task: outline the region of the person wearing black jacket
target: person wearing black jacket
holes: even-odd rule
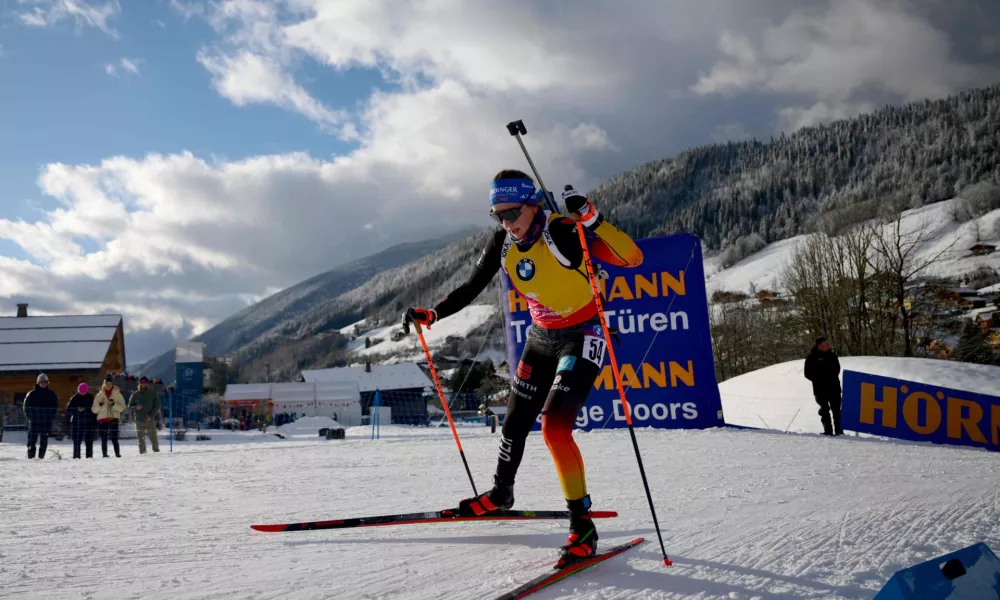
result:
[[[77,459],[81,458],[81,445],[86,444],[86,458],[93,458],[93,445],[97,423],[96,415],[91,410],[94,399],[93,393],[89,393],[89,387],[85,382],[78,385],[77,393],[72,396],[66,408],[66,416],[67,428],[70,433],[74,445],[73,458]]]
[[[819,413],[824,429],[824,435],[844,435],[841,426],[841,386],[839,376],[841,368],[838,357],[826,337],[818,337],[816,342],[805,362],[804,373],[805,377],[811,381],[815,398],[819,406]]]
[[[23,405],[24,414],[28,422],[28,435],[27,444],[28,458],[33,459],[36,455],[36,444],[38,448],[37,457],[43,459],[46,452],[48,440],[58,408],[58,399],[55,393],[48,387],[49,381],[46,373],[40,373],[37,378],[35,387],[26,395]]]

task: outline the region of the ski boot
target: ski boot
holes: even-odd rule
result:
[[[595,555],[597,551],[598,534],[590,515],[591,500],[589,494],[580,499],[566,501],[570,514],[570,532],[566,543],[561,547],[559,559],[555,566],[557,570]]]
[[[513,484],[502,483],[494,474],[494,487],[488,492],[473,498],[468,498],[461,501],[457,510],[459,516],[467,517],[472,516],[481,516],[498,511],[508,510],[514,505]]]

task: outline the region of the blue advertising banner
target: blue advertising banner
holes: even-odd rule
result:
[[[202,398],[203,388],[203,365],[200,363],[176,363],[176,392],[179,397],[186,401],[196,400]]]
[[[843,388],[842,424],[845,429],[900,439],[985,448],[989,450],[1000,451],[1000,397],[979,394],[893,378],[873,375],[852,371],[843,371]]]
[[[644,257],[643,263],[634,269],[595,264],[595,270],[603,269],[608,276],[600,281],[605,300],[605,315],[609,327],[618,329],[620,342],[614,347],[635,427],[704,428],[724,425],[720,397],[715,376],[700,239],[687,233],[637,240]],[[577,428],[584,430],[627,427],[609,359],[606,354],[603,368],[576,422]],[[531,324],[527,301],[515,291],[505,273],[500,270],[509,365],[513,376],[525,343],[525,337]],[[540,429],[540,417],[534,427]]]

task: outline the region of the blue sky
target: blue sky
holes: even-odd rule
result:
[[[140,157],[151,151],[167,153],[188,150],[200,156],[231,158],[305,150],[318,156],[344,153],[356,145],[324,134],[309,121],[276,107],[255,105],[236,107],[211,89],[211,75],[196,62],[197,50],[215,38],[212,26],[200,19],[187,19],[164,1],[127,2],[114,24],[118,39],[94,27],[80,27],[72,20],[63,20],[50,27],[28,27],[15,22],[13,14],[4,15],[0,38],[3,56],[0,60],[0,81],[7,82],[13,92],[0,95],[0,178],[0,215],[34,221],[42,217],[38,208],[53,208],[56,200],[44,196],[36,183],[39,170],[49,162],[93,164],[113,155]],[[314,95],[329,105],[351,107],[373,88],[392,89],[374,68],[336,74],[320,68],[312,61],[303,61],[299,73]],[[22,258],[26,256],[16,245],[0,239],[2,254]],[[136,62],[140,74],[125,72],[120,63],[124,57]],[[106,65],[115,65],[115,75],[107,74]]]
[[[526,165],[503,125],[523,118],[531,131],[526,141],[549,186],[571,183],[583,191],[624,170],[701,144],[774,135],[872,110],[880,105],[935,98],[1000,80],[1000,7],[971,0],[665,0],[655,3],[576,0],[561,2],[447,0],[431,3],[371,0],[0,0],[0,314],[12,314],[16,302],[30,302],[33,313],[124,313],[130,362],[147,358],[211,326],[263,296],[396,243],[427,238],[467,225],[489,226],[485,201],[490,177],[501,168]]]

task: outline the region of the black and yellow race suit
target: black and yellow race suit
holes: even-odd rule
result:
[[[543,437],[551,453],[567,500],[577,500],[587,495],[583,461],[572,434],[577,414],[583,406],[601,368],[606,350],[575,220],[546,211],[545,225],[538,240],[527,247],[521,247],[501,229],[487,243],[469,279],[434,307],[439,320],[464,308],[480,294],[500,268],[504,269],[516,291],[527,300],[532,320],[519,364],[511,373],[511,390],[503,426],[496,477],[498,483],[512,486],[523,454],[525,439],[541,411]],[[642,252],[630,237],[606,221],[600,214],[588,219],[587,228],[594,236],[587,246],[593,259],[618,266],[638,266],[643,261]]]

